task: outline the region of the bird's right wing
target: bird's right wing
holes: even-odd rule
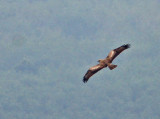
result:
[[[106,59],[110,59],[108,60],[113,61],[120,53],[129,48],[130,48],[130,44],[125,44],[111,51],[106,58]]]
[[[129,44],[125,44],[113,50],[117,52],[117,54],[119,54],[123,51],[129,48],[130,48],[131,45]]]
[[[89,69],[83,78],[83,82],[86,83],[89,79],[89,78],[100,70],[104,68],[105,67],[99,64],[98,64],[94,66],[89,68]]]

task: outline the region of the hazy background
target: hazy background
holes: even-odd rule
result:
[[[0,119],[160,119],[160,113],[160,51],[160,0],[81,0],[0,0]],[[97,60],[106,57],[109,51],[129,42],[133,46],[121,54],[113,63],[119,65],[113,72],[106,68],[95,75],[85,85],[82,81],[83,76],[90,66],[95,65]]]

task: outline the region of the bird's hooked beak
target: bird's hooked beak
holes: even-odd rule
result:
[[[104,60],[102,59],[99,59],[97,62],[101,63],[100,62]]]

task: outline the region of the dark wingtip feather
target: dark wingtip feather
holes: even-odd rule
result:
[[[131,47],[131,45],[129,44],[125,44],[121,47],[125,47],[127,49]]]
[[[88,81],[87,77],[86,79],[84,75],[83,80],[84,84],[85,83]]]

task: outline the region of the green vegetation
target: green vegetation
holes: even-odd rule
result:
[[[145,0],[137,1],[125,0],[121,1],[115,0],[79,0],[81,1],[71,0],[64,1],[62,0],[16,0],[12,1],[8,0],[1,0],[0,7],[0,96],[0,119],[160,119],[160,95],[159,54],[160,34],[160,13],[159,0]],[[98,59],[106,57],[109,51],[128,42],[133,46],[128,50],[122,53],[113,63],[119,65],[113,72],[106,68],[95,75],[85,85],[82,81],[83,76],[90,66],[96,65]]]

